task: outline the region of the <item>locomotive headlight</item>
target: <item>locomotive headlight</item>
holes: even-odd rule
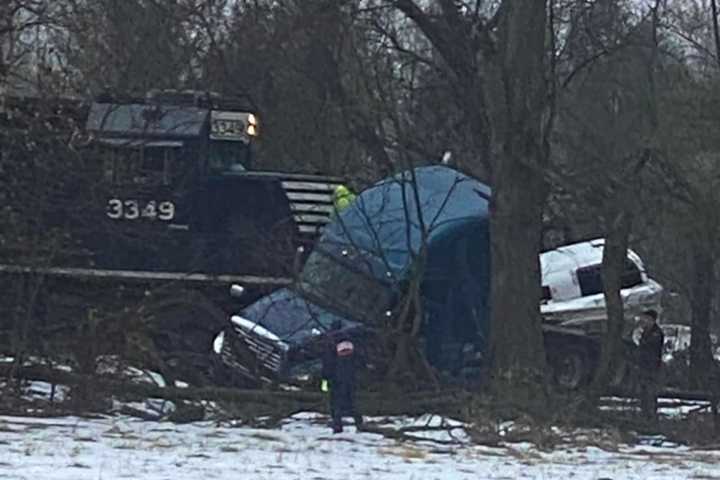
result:
[[[248,116],[247,121],[246,133],[250,136],[257,136],[259,131],[258,124],[258,120],[255,114],[250,113]]]

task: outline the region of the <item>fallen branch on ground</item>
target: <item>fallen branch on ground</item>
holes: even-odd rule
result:
[[[242,389],[215,387],[162,387],[148,383],[138,383],[108,375],[86,375],[40,366],[26,366],[14,371],[10,365],[0,365],[0,376],[7,377],[14,373],[15,378],[42,381],[55,385],[65,385],[71,387],[89,387],[94,394],[116,395],[123,398],[156,398],[179,402],[188,401],[207,401],[226,402],[238,408],[232,411],[242,417],[259,416],[284,416],[301,411],[309,411],[326,410],[327,396],[321,392],[295,391],[288,391],[276,389]],[[427,413],[460,412],[469,397],[467,393],[458,391],[439,395],[435,392],[399,396],[392,396],[375,393],[358,394],[358,409],[365,415],[411,415]]]

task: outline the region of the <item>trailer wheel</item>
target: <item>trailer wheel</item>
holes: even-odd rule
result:
[[[219,355],[212,355],[212,373],[211,377],[214,384],[222,387],[231,388],[257,388],[261,386],[261,381],[244,376],[243,376],[226,365],[222,361],[219,357]]]
[[[589,366],[589,362],[586,353],[579,349],[566,347],[560,349],[549,359],[549,363],[553,371],[553,377],[555,382],[560,388],[568,390],[574,390],[582,386],[588,380],[590,371]]]

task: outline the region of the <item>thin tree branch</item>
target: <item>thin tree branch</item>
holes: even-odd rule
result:
[[[719,68],[720,66],[720,28],[718,24],[718,12],[716,0],[711,0],[712,20],[713,29],[715,46],[715,55]]]

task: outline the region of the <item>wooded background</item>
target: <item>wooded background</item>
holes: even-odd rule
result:
[[[708,332],[717,328],[720,209],[720,42],[716,0],[474,0],[6,0],[0,3],[0,102],[11,96],[91,98],[102,93],[140,96],[155,88],[211,90],[250,98],[260,115],[262,134],[255,168],[343,175],[356,190],[409,166],[439,162],[449,155],[451,164],[493,186],[492,222],[494,363],[498,377],[534,383],[544,362],[538,308],[540,293],[538,250],[601,235],[621,253],[627,244],[642,255],[652,276],[666,287],[664,322],[693,324],[692,359],[699,385],[711,360]],[[21,143],[29,154],[23,157],[4,155],[0,162],[0,242],[28,249],[63,231],[45,232],[42,240],[29,238],[34,208],[53,199],[53,185],[82,171],[83,160],[73,153],[71,138],[62,138],[68,149],[42,148],[54,126],[29,119],[22,135],[5,130],[1,141]],[[56,121],[72,125],[72,116],[59,113]]]

